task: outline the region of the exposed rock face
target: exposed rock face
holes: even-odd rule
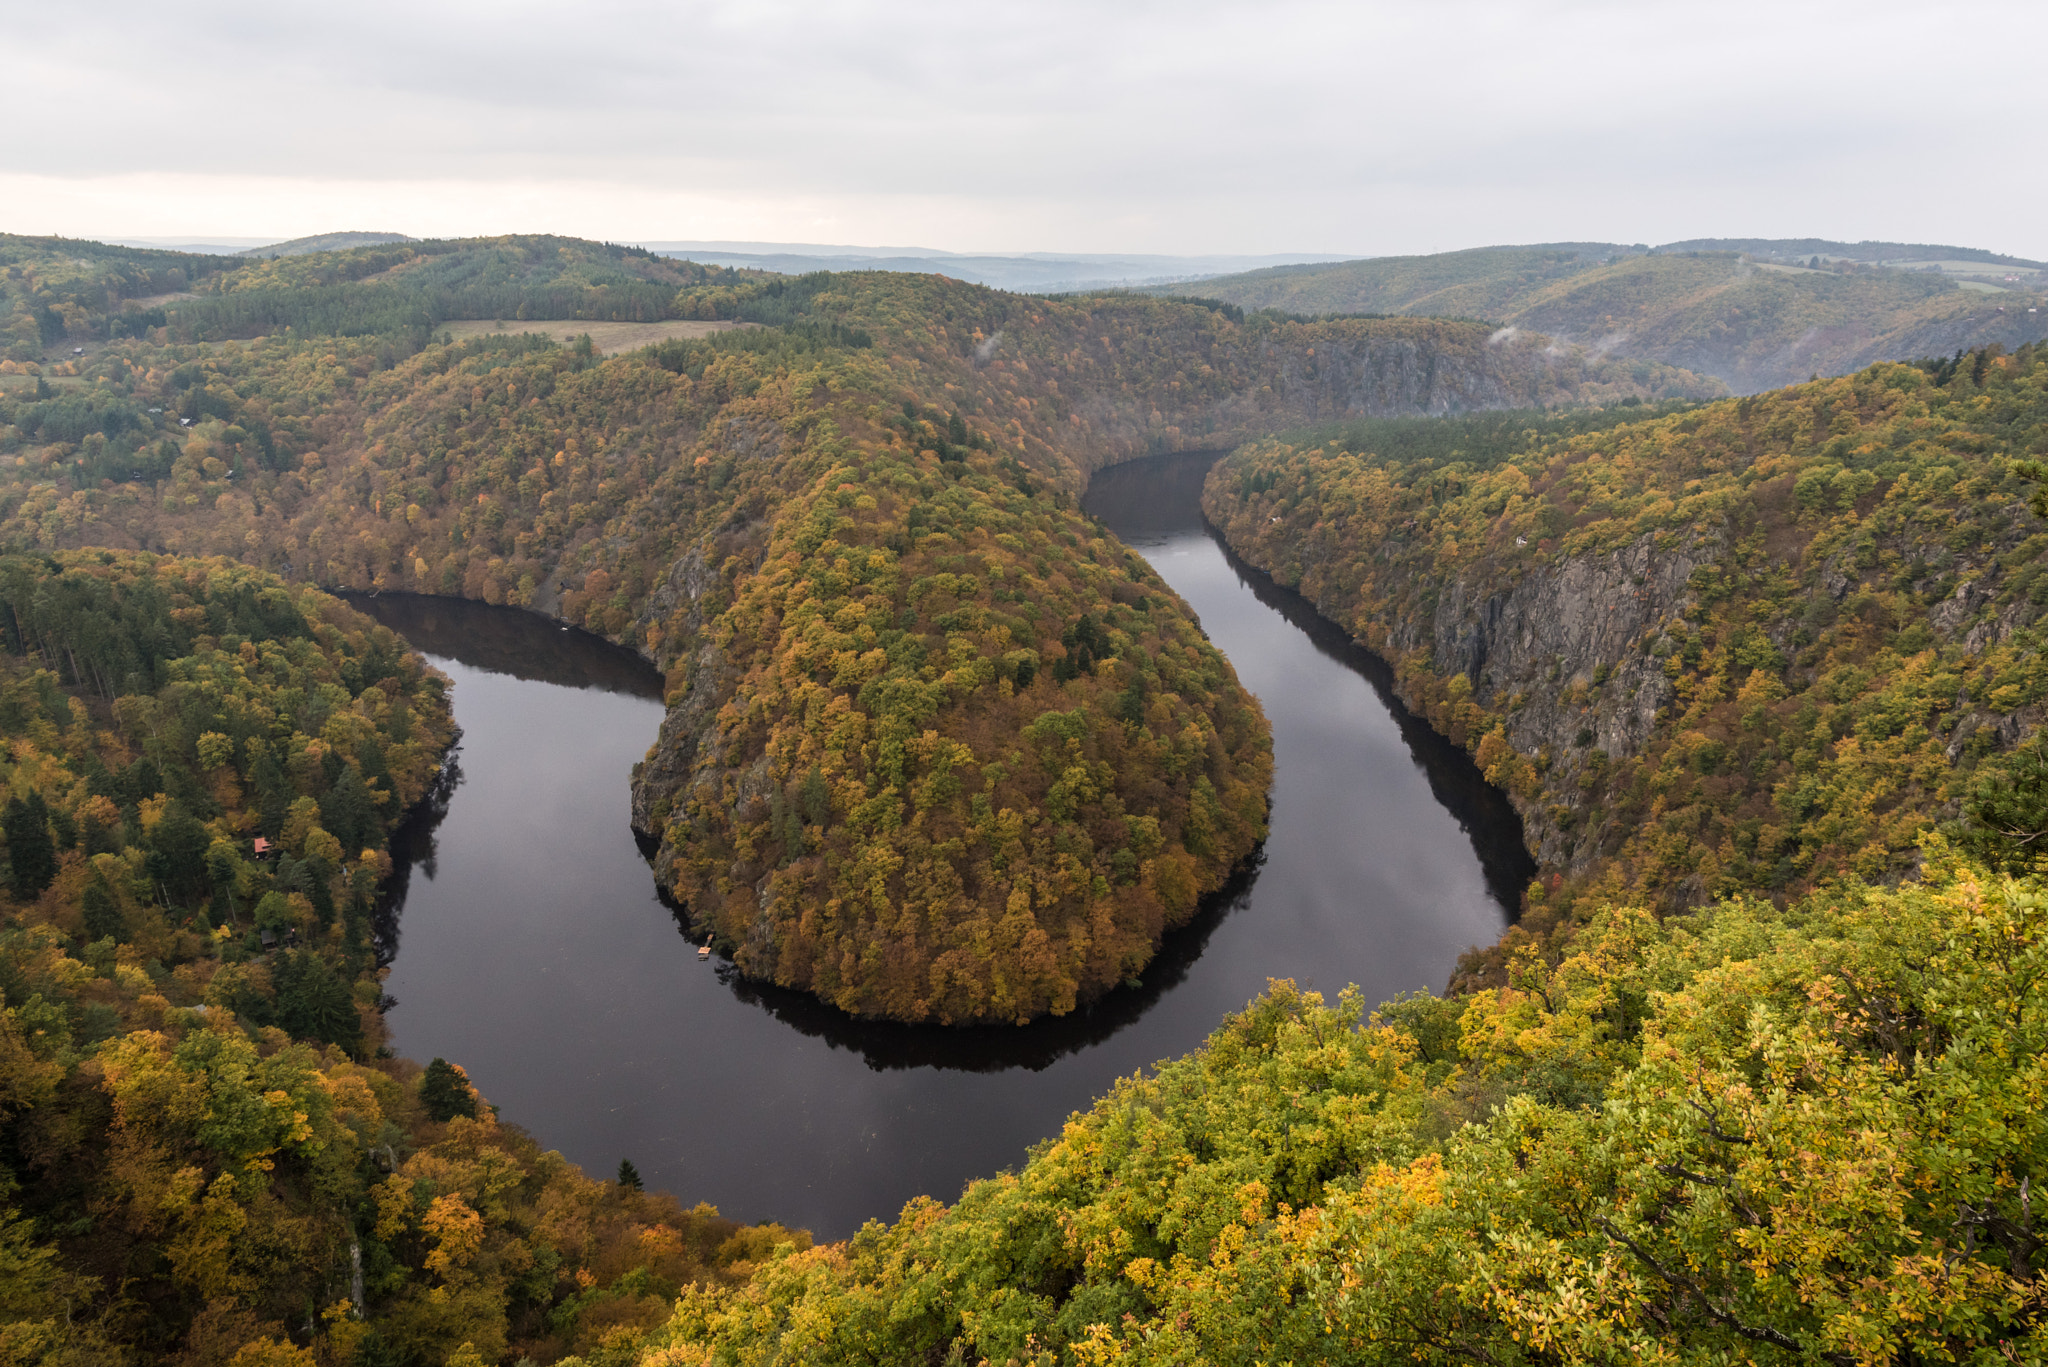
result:
[[[1532,764],[1540,781],[1508,794],[1523,817],[1527,844],[1545,868],[1578,875],[1598,866],[1628,835],[1597,795],[1602,772],[1674,742],[1675,719],[1688,709],[1680,688],[1699,668],[1672,658],[1703,612],[1704,584],[1747,595],[1763,586],[1755,564],[1745,565],[1727,525],[1698,528],[1688,537],[1645,535],[1614,551],[1528,563],[1513,552],[1437,585],[1412,563],[1378,581],[1345,559],[1344,507],[1307,504],[1278,516],[1212,478],[1204,504],[1237,553],[1310,599],[1318,610],[1394,660],[1396,688],[1410,706],[1427,715],[1425,691],[1471,700],[1486,718],[1468,733],[1471,745],[1496,721],[1509,748]],[[2028,578],[2040,540],[2038,520],[2014,500],[1962,539],[1947,519],[1896,520],[1880,536],[1788,551],[1807,589],[1760,612],[1757,598],[1744,615],[1777,654],[1794,691],[1814,683],[1812,662],[1797,657],[1839,617],[1888,631],[1908,629],[1879,598],[1888,591],[1923,613],[1924,642],[1960,647],[1948,661],[1965,679],[1938,730],[1948,761],[2013,748],[2042,723],[2048,702],[2001,708],[1967,683],[1978,659],[2038,623],[2048,599]],[[1960,802],[1951,799],[1928,814],[1936,820],[1958,816]],[[1675,888],[1670,905],[1697,901],[1701,889]],[[1921,575],[1902,584],[1902,566]]]
[[[1190,402],[1164,413],[1117,386],[1094,388],[1085,373],[1062,379],[1063,391],[1089,434],[1069,451],[1081,475],[1148,452],[1230,445],[1280,429],[1367,417],[1432,416],[1622,398],[1628,396],[1710,398],[1727,392],[1718,381],[1682,370],[1646,366],[1642,373],[1538,333],[1416,320],[1422,327],[1410,335],[1366,325],[1313,338],[1232,338],[1184,361],[1189,370],[1200,364],[1264,376],[1264,382],[1204,396],[1190,384]]]
[[[1718,539],[1704,538],[1680,548],[1660,550],[1647,534],[1628,547],[1606,555],[1577,557],[1535,570],[1503,592],[1458,581],[1440,595],[1425,640],[1415,639],[1423,623],[1404,623],[1394,638],[1401,648],[1429,647],[1435,673],[1466,675],[1478,703],[1506,714],[1506,738],[1522,754],[1548,753],[1572,777],[1596,754],[1605,762],[1633,757],[1648,742],[1659,712],[1674,696],[1660,659],[1644,651],[1692,602],[1688,579],[1720,549]],[[1562,830],[1553,816],[1524,804],[1524,819],[1537,855],[1546,865],[1579,869],[1598,852],[1597,832]]]
[[[749,563],[764,538],[765,526],[758,524],[695,547],[675,561],[643,605],[636,621],[636,636],[645,641],[651,624],[669,625],[669,706],[656,740],[635,770],[632,787],[632,825],[642,835],[659,835],[665,816],[701,759],[718,757],[699,753],[707,736],[714,747],[718,742],[715,714],[740,676],[718,644],[703,639],[702,630],[721,602],[722,577],[711,561],[723,549]],[[669,880],[665,848],[656,856],[657,871],[664,886]]]
[[[1642,751],[1673,691],[1660,657],[1647,651],[1661,636],[1662,624],[1680,618],[1694,603],[1689,578],[1722,549],[1719,537],[1701,536],[1682,546],[1661,548],[1648,534],[1622,550],[1539,566],[1504,588],[1461,579],[1442,589],[1432,611],[1396,617],[1387,623],[1386,648],[1397,654],[1426,650],[1430,670],[1440,676],[1464,675],[1476,702],[1505,717],[1506,739],[1522,755],[1550,754],[1553,801],[1536,801],[1512,792],[1532,852],[1546,867],[1582,870],[1598,857],[1602,831],[1579,824],[1576,777],[1588,767],[1628,758]],[[1270,565],[1335,622],[1356,621],[1360,606],[1350,593],[1313,572],[1323,556],[1312,542],[1317,532],[1276,527],[1259,546],[1233,546],[1255,564]],[[1411,706],[1419,700],[1396,682]]]

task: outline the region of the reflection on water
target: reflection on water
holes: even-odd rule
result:
[[[1228,563],[1258,600],[1300,630],[1322,654],[1370,681],[1426,778],[1434,798],[1457,817],[1466,830],[1495,899],[1510,912],[1519,907],[1521,891],[1537,870],[1524,844],[1521,818],[1503,793],[1487,782],[1467,753],[1409,710],[1395,693],[1393,673],[1387,662],[1367,650],[1335,623],[1317,613],[1309,601],[1235,555],[1226,545],[1222,549]]]
[[[1020,1069],[1037,1071],[1100,1044],[1147,1013],[1166,994],[1182,983],[1204,950],[1219,923],[1246,904],[1264,854],[1256,850],[1217,893],[1206,899],[1188,925],[1175,932],[1145,971],[1138,986],[1124,988],[1066,1016],[1037,1022],[1029,1027],[982,1026],[948,1029],[853,1019],[811,995],[743,979],[731,964],[720,965],[719,974],[741,1000],[756,1003],[789,1027],[861,1055],[869,1068],[879,1071],[928,1068],[986,1072]]]
[[[457,659],[464,667],[572,688],[621,693],[660,701],[665,686],[661,672],[639,655],[577,628],[520,609],[418,594],[379,594],[343,594],[347,601],[401,635],[425,655]]]
[[[531,614],[461,602],[388,596],[354,601],[408,636],[453,677],[462,744],[443,810],[408,827],[409,875],[385,932],[395,1045],[408,1055],[458,1060],[509,1119],[600,1175],[630,1157],[650,1182],[744,1220],[777,1219],[838,1237],[924,1193],[951,1200],[967,1180],[1008,1168],[1118,1078],[1191,1048],[1276,976],[1332,992],[1355,981],[1370,1001],[1444,983],[1459,951],[1497,937],[1527,865],[1513,813],[1463,756],[1387,703],[1371,674],[1375,663],[1264,576],[1234,561],[1200,522],[1198,497],[1207,457],[1145,461],[1098,475],[1087,504],[1188,600],[1273,721],[1277,764],[1270,835],[1260,857],[1167,944],[1140,982],[1068,1017],[1021,1028],[950,1030],[854,1021],[805,996],[739,980],[725,963],[701,963],[659,895],[628,825],[628,776],[661,723],[660,676],[636,656]]]

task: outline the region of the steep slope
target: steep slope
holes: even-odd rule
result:
[[[2039,617],[2048,598],[2048,536],[2008,453],[2036,448],[2048,432],[2048,366],[2030,350],[1928,372],[1899,365],[1586,433],[1438,432],[1419,444],[1374,424],[1333,436],[1254,443],[1215,467],[1205,505],[1238,552],[1306,595],[1395,663],[1404,697],[1468,747],[1520,806],[1545,873],[1512,940],[1559,927],[1589,888],[1678,908],[1747,890],[1792,891],[1852,872],[1874,879],[1911,872],[1920,828],[1955,814],[1974,785],[2020,761],[2012,747],[2038,728],[2048,687]]]
[[[1329,266],[1287,267],[1200,282],[1199,293],[1243,307],[1279,309],[1301,314],[1362,313],[1483,318],[1540,331],[1608,354],[1641,357],[1717,376],[1739,392],[1759,392],[1818,374],[1843,374],[1878,360],[1905,360],[1998,343],[2009,349],[2048,337],[2042,276],[2030,262],[1949,248],[1906,249],[1884,269],[1854,254],[1823,256],[1820,248],[1885,250],[1894,244],[1741,243],[1742,250],[1697,250],[1713,243],[1679,244],[1652,252],[1602,243],[1490,248],[1421,257],[1372,259]],[[1920,267],[1915,251],[1984,259]],[[1786,252],[1801,245],[1817,248],[1813,255]]]
[[[1635,249],[1604,243],[1559,243],[1511,247],[1487,247],[1417,256],[1373,258],[1349,262],[1282,266],[1200,281],[1195,292],[1249,309],[1271,309],[1302,315],[1347,314],[1396,314],[1506,320],[1531,291],[1625,256]]]
[[[1605,910],[1561,963],[1527,955],[1512,986],[1459,999],[1392,1002],[1364,1022],[1355,998],[1333,1006],[1284,984],[1221,1026],[1201,1050],[1118,1085],[1012,1173],[975,1183],[950,1209],[922,1200],[843,1244],[780,1257],[740,1290],[690,1289],[662,1328],[616,1359],[646,1363],[1028,1362],[1038,1364],[1481,1363],[1978,1360],[2040,1353],[2028,1190],[2048,1166],[2048,1129],[2033,1098],[2043,1080],[2044,910],[2038,881],[1997,887],[1937,856],[1927,886],[1839,889],[1783,912],[1751,900],[1664,923],[1628,907]]]
[[[1736,252],[1763,261],[1802,265],[1833,264],[1847,261],[1879,266],[1932,271],[1954,278],[1975,280],[1990,284],[2020,283],[2041,284],[2039,277],[2048,270],[2048,264],[1982,249],[1939,244],[1910,244],[1867,240],[1851,243],[1820,239],[1699,239],[1665,244],[1660,250],[1675,252]]]
[[[431,675],[332,601],[241,566],[66,549],[0,567],[18,658],[0,669],[11,924],[0,938],[0,1152],[36,1222],[0,1221],[0,1347],[24,1360],[272,1363],[845,1361],[1726,1360],[1764,1351],[1831,1362],[2039,1357],[2032,1177],[2048,1175],[2041,1120],[2042,763],[2044,534],[2018,454],[2048,449],[2048,364],[1990,353],[1703,405],[1697,377],[1432,318],[1302,324],[1150,300],[1032,301],[934,280],[707,281],[666,306],[772,325],[603,361],[589,348],[503,338],[446,346],[413,331],[207,343],[138,339],[29,371],[1,410],[0,515],[17,546],[210,545],[321,583],[425,587],[547,607],[638,645],[670,668],[671,712],[634,793],[665,876],[745,965],[874,1014],[1006,1019],[1092,992],[1255,831],[1265,755],[1255,710],[1177,600],[1070,507],[1086,471],[1146,450],[1257,438],[1216,470],[1208,506],[1239,546],[1395,658],[1404,691],[1520,797],[1553,867],[1501,955],[1472,965],[1464,997],[1390,1002],[1373,1020],[1279,984],[1194,1055],[1120,1084],[1011,1173],[830,1248],[584,1179],[494,1117],[455,1070],[371,1058],[374,984],[343,975],[393,793],[447,737]],[[198,902],[226,892],[302,942],[278,954],[231,932],[210,951]],[[1922,829],[1960,804],[1968,847],[2024,875],[1995,884]],[[231,848],[277,809],[290,866],[258,871]],[[1420,419],[1494,405],[1598,398],[1606,411]],[[1271,439],[1274,428],[1339,418],[1344,429]]]

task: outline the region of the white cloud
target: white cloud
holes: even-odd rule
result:
[[[35,110],[32,133],[0,147],[0,228],[91,235],[252,234],[377,226],[421,234],[544,228],[617,238],[755,237],[907,242],[958,249],[1406,251],[1506,240],[1652,240],[1720,233],[1913,237],[2048,255],[2047,194],[2015,171],[2012,128],[2032,126],[2031,85],[1983,61],[2001,50],[2039,50],[2048,22],[2038,4],[1984,3],[1958,24],[1918,3],[1822,3],[1325,3],[918,3],[474,4],[384,0],[341,6],[108,0],[88,8],[0,2],[0,26],[15,107]]]

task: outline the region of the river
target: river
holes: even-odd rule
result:
[[[1202,522],[1198,494],[1212,454],[1137,461],[1097,475],[1085,504],[1184,596],[1271,718],[1277,755],[1270,835],[1259,859],[1168,943],[1141,981],[1076,1014],[1022,1028],[952,1030],[854,1022],[807,997],[741,981],[725,961],[702,963],[658,894],[628,825],[629,771],[657,734],[661,677],[633,654],[530,613],[453,600],[389,595],[352,601],[410,639],[454,679],[459,771],[444,804],[412,821],[396,841],[401,873],[383,929],[395,1048],[409,1057],[458,1061],[503,1115],[599,1177],[629,1157],[649,1184],[745,1221],[776,1220],[837,1238],[925,1193],[951,1202],[969,1179],[1019,1167],[1030,1148],[1117,1079],[1189,1050],[1275,976],[1334,993],[1355,982],[1369,1001],[1443,984],[1462,950],[1495,939],[1529,866],[1513,812],[1463,755],[1408,716],[1388,695],[1378,664],[1296,597],[1233,558]]]

